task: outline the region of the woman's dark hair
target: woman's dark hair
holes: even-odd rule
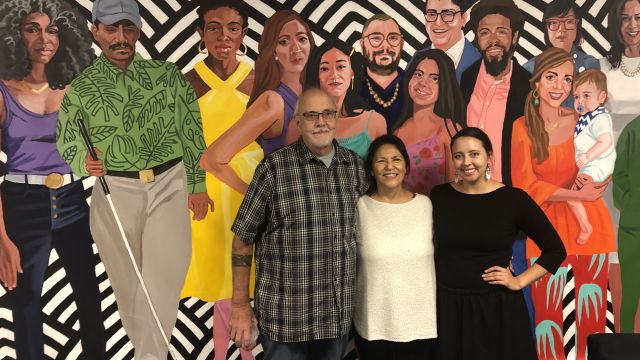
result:
[[[353,77],[344,98],[343,105],[344,112],[349,116],[355,116],[362,112],[355,112],[355,110],[370,110],[371,106],[368,101],[359,95],[360,89],[365,77],[365,64],[364,57],[350,46],[338,39],[328,39],[321,45],[312,50],[306,70],[306,78],[305,87],[320,87],[319,78],[319,69],[322,56],[331,49],[336,49],[349,56]]]
[[[488,155],[492,155],[493,151],[492,144],[488,136],[485,132],[480,129],[476,127],[467,127],[457,132],[453,137],[450,144],[453,153],[453,147],[455,143],[459,138],[464,137],[470,137],[474,138],[478,140],[482,143],[483,148],[484,148]]]
[[[409,82],[413,76],[418,66],[423,60],[428,59],[434,60],[438,67],[439,75],[438,98],[434,106],[434,113],[439,116],[445,119],[451,119],[454,124],[458,124],[462,128],[466,127],[466,107],[462,92],[457,82],[454,64],[451,58],[443,51],[439,49],[430,49],[416,53],[409,66],[404,72],[402,82],[402,90],[403,100],[402,109],[392,131],[399,129],[407,120],[413,116],[413,101],[409,95]],[[449,133],[449,128],[446,123],[444,125]]]
[[[582,12],[575,2],[576,1],[564,0],[553,0],[547,6],[543,15],[542,22],[542,29],[546,46],[551,47],[552,46],[548,34],[548,30],[546,22],[549,18],[556,17],[565,17],[572,10],[577,20],[576,31],[576,38],[573,44],[582,51],[580,46],[583,38],[582,33]]]
[[[95,53],[91,46],[92,42],[85,18],[63,0],[6,0],[0,6],[0,59],[0,78],[8,80],[23,80],[31,71],[31,62],[28,57],[28,53],[21,36],[21,23],[29,13],[42,13],[47,15],[52,23],[58,27],[59,47],[52,59],[45,66],[45,72],[50,88],[55,89],[62,89],[71,82],[73,78],[95,58]]]
[[[204,29],[205,26],[204,21],[204,17],[206,12],[222,7],[228,7],[236,11],[241,16],[242,20],[242,28],[244,29],[248,27],[248,12],[246,7],[243,1],[235,0],[200,0],[198,10],[197,8],[198,19],[197,23],[199,28]]]
[[[369,187],[366,194],[371,195],[377,191],[377,184],[373,175],[373,167],[374,157],[377,151],[384,145],[392,145],[399,151],[405,161],[406,173],[408,174],[410,170],[410,165],[409,156],[404,143],[400,138],[392,134],[384,134],[374,140],[370,145],[366,159],[365,167],[369,182]]]
[[[311,51],[315,47],[315,43],[312,32],[309,26],[296,11],[288,10],[279,10],[266,20],[260,39],[258,46],[258,55],[254,63],[255,75],[254,86],[247,104],[247,108],[263,93],[269,90],[274,90],[281,84],[281,65],[274,58],[280,32],[284,26],[291,21],[297,21],[301,23],[305,29],[309,42]],[[303,85],[305,81],[305,73],[303,69],[300,75],[300,81]]]
[[[609,3],[608,22],[608,32],[609,34],[608,39],[611,47],[606,56],[607,59],[613,68],[617,69],[620,65],[626,46],[621,32],[622,20],[622,12],[627,1],[636,1],[640,2],[640,0],[613,0]]]

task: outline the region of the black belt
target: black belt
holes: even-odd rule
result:
[[[154,176],[160,175],[170,169],[181,161],[182,161],[182,157],[178,157],[156,166],[150,169],[146,169],[152,171]],[[140,178],[140,171],[117,171],[109,170],[106,175],[112,176],[130,178]]]

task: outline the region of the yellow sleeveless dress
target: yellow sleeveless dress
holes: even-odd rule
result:
[[[206,301],[215,301],[232,297],[231,248],[234,234],[230,230],[243,198],[243,196],[209,173],[206,173],[206,185],[209,196],[214,201],[215,211],[209,214],[201,221],[192,221],[192,254],[190,266],[181,297],[196,297]],[[244,113],[249,96],[235,89],[241,84],[252,69],[250,65],[240,61],[238,68],[227,80],[223,81],[202,61],[194,66],[195,71],[211,90],[198,99],[202,116],[204,137],[208,146],[233,125]],[[248,183],[251,181],[256,166],[263,157],[263,151],[256,142],[252,142],[233,158],[230,165],[242,179]],[[250,285],[250,296],[253,297],[255,269],[252,265]]]

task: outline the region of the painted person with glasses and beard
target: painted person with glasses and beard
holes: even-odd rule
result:
[[[366,66],[366,77],[360,89],[360,95],[367,100],[375,111],[384,116],[388,129],[392,129],[394,124],[400,113],[403,101],[402,84],[402,78],[403,70],[399,67],[404,41],[399,25],[392,17],[386,14],[375,14],[364,23],[360,43]]]
[[[354,308],[356,264],[356,210],[358,199],[366,191],[368,183],[363,162],[355,153],[340,146],[335,138],[338,107],[331,95],[317,87],[304,90],[298,99],[294,112],[297,126],[301,135],[298,141],[266,156],[257,167],[232,228],[235,234],[232,251],[233,291],[230,335],[238,346],[249,350],[255,345],[250,335],[257,322],[266,359],[306,359],[311,358],[341,360],[345,351]],[[256,259],[255,294],[255,316],[249,302],[249,279],[254,247]]]
[[[578,73],[588,69],[600,69],[600,65],[598,60],[592,56],[585,53],[581,47],[583,41],[582,32],[582,15],[580,7],[573,1],[567,0],[555,0],[547,5],[542,20],[543,31],[546,46],[560,48],[571,54],[574,60],[574,65],[575,71],[574,78]],[[523,65],[526,70],[533,74],[536,57],[533,57]],[[562,104],[562,107],[573,108],[574,102],[574,97],[571,93]]]
[[[524,25],[524,19],[521,11],[512,0],[483,0],[473,7],[470,14],[471,19],[467,26],[475,33],[474,44],[482,54],[482,58],[463,73],[460,85],[467,105],[467,126],[481,128],[489,136],[494,150],[491,166],[491,179],[511,186],[511,148],[512,128],[513,122],[524,114],[526,94],[522,89],[526,89],[529,83],[530,73],[522,68],[513,57],[519,37]],[[527,269],[525,255],[525,240],[521,239],[514,242],[512,262],[516,275]],[[533,318],[533,307],[530,297],[530,287],[523,289],[531,318]]]
[[[481,56],[477,49],[464,37],[463,29],[468,19],[466,12],[469,7],[468,1],[462,0],[427,0],[425,7],[425,27],[429,40],[431,44],[423,49],[417,51],[409,63],[406,68],[409,68],[418,54],[430,49],[439,49],[443,51],[453,60],[456,73],[456,79],[460,83],[462,73],[479,59]]]

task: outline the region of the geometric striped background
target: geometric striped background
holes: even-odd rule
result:
[[[355,50],[360,50],[358,41],[363,22],[375,13],[386,13],[392,16],[399,22],[406,38],[400,66],[404,66],[414,52],[428,44],[424,28],[424,0],[319,1],[315,0],[245,0],[250,9],[249,30],[245,40],[249,52],[242,60],[251,64],[255,58],[263,24],[270,15],[281,9],[292,9],[298,11],[311,27],[317,44],[321,44],[326,38],[337,37],[354,46]],[[140,7],[143,24],[142,35],[137,49],[146,58],[164,59],[174,62],[185,72],[191,69],[195,63],[204,57],[195,49],[200,39],[195,30],[196,13],[194,2],[185,0],[141,0]],[[44,328],[47,357],[55,359],[76,359],[81,351],[78,335],[78,325],[75,306],[70,297],[71,289],[56,254],[52,251],[43,291]],[[182,300],[177,323],[173,333],[172,345],[183,359],[213,359],[212,324],[212,304],[193,298]],[[108,356],[112,359],[133,359],[133,350],[119,320],[116,304],[103,266],[96,255],[96,271],[99,275],[103,314],[108,338]],[[607,15],[606,0],[580,0],[576,2],[584,12],[583,19],[584,50],[597,58],[602,57],[610,47],[606,39]],[[548,1],[537,0],[515,1],[525,15],[526,23],[516,51],[516,57],[521,64],[544,49],[543,32],[539,29],[542,12]],[[3,301],[4,290],[0,287],[0,359],[14,359],[11,312]],[[90,19],[92,2],[88,0],[72,1],[86,18]],[[237,349],[230,343],[228,358],[233,359],[240,358]],[[84,184],[88,194],[94,179],[87,179]],[[348,359],[356,359],[355,353],[351,344]],[[260,358],[260,346],[253,351]],[[467,39],[473,39],[473,33],[467,33]]]

